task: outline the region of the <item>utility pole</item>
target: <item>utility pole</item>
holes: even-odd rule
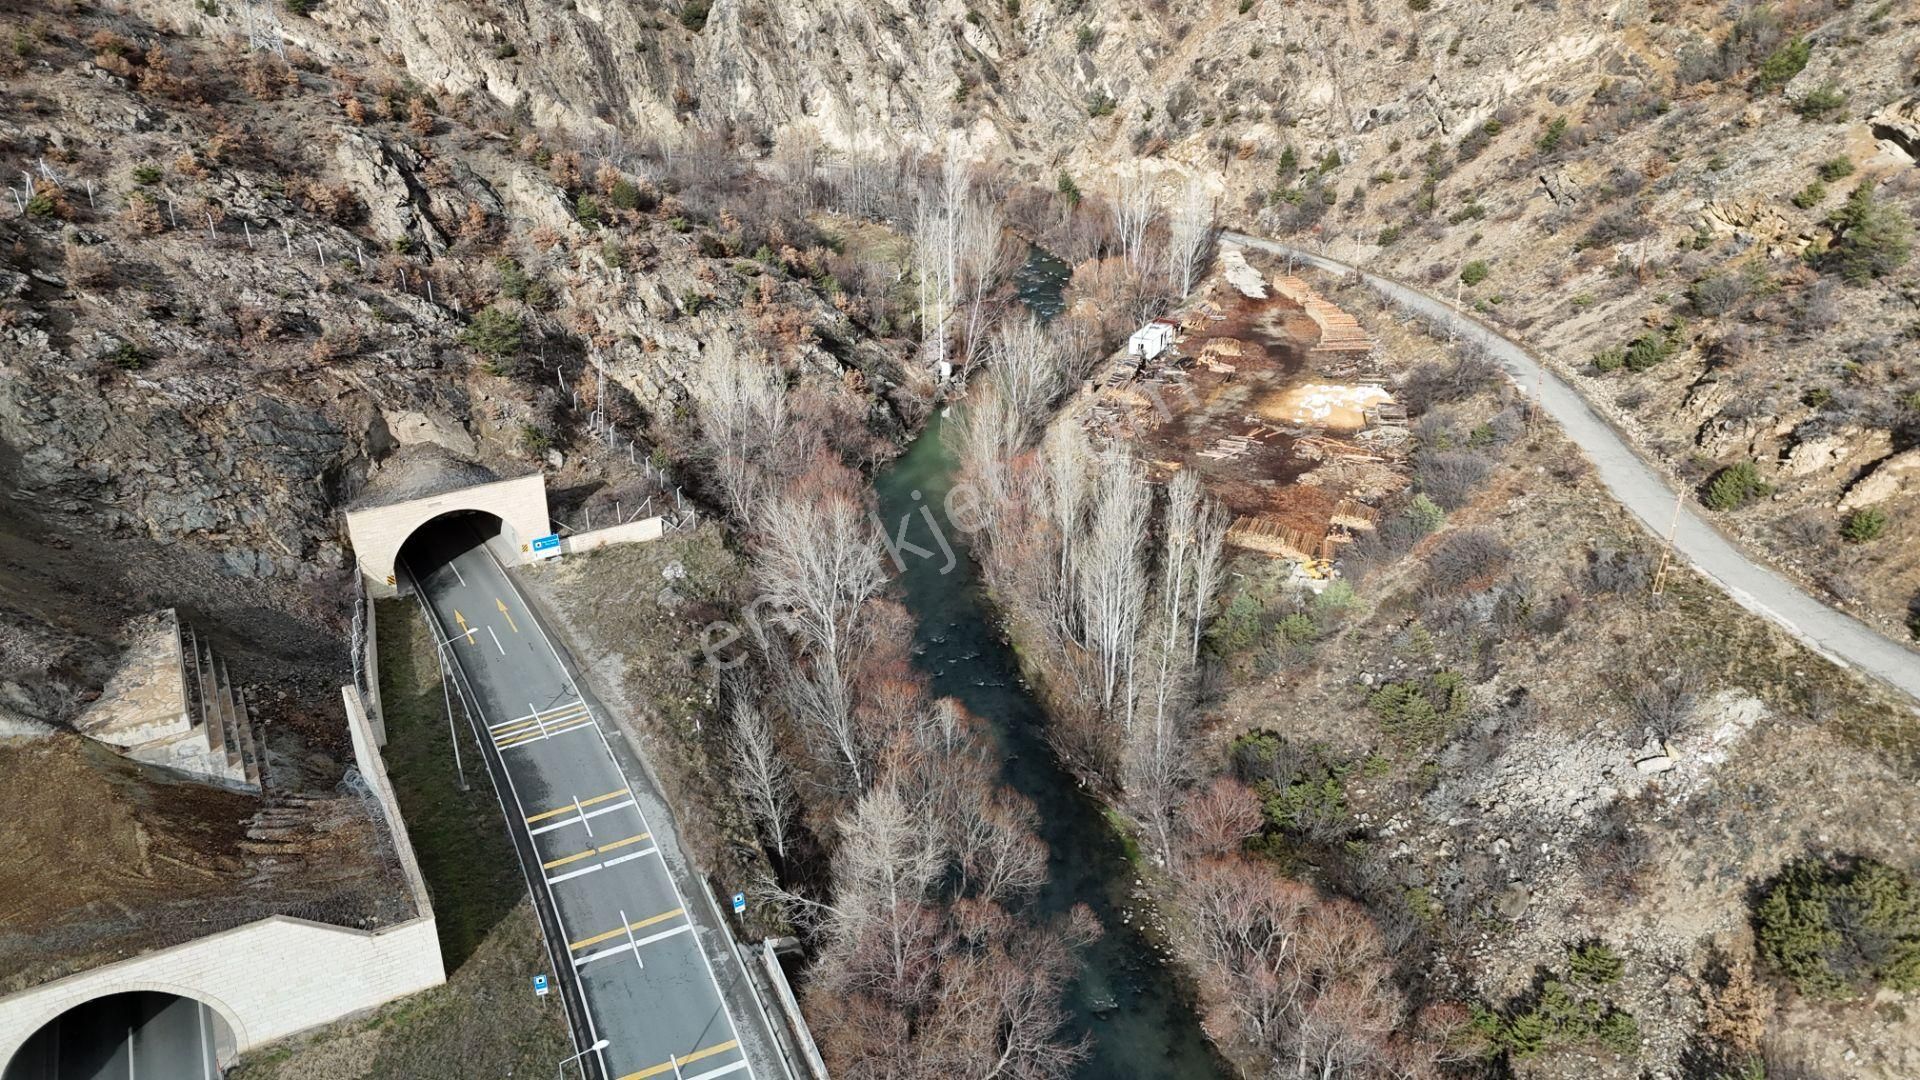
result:
[[[1663,595],[1671,564],[1674,545],[1674,538],[1684,498],[1684,489],[1676,492],[1674,511],[1665,539],[1665,543],[1652,586],[1652,596],[1657,597]]]

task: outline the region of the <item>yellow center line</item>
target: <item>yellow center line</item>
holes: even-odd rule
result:
[[[588,713],[586,709],[576,709],[565,712],[552,714],[503,725],[491,731],[492,737],[496,740],[533,731],[544,726],[551,726],[587,717]]]
[[[550,735],[555,735],[582,728],[590,724],[590,718],[584,715],[552,724],[545,731],[533,730],[519,733],[504,740],[496,740],[496,746],[503,749],[537,741]]]
[[[574,862],[596,854],[602,854],[619,848],[650,839],[651,833],[643,833],[612,842],[582,852],[543,863],[543,868],[548,869]]]
[[[643,833],[606,844],[595,849],[595,854],[602,854],[619,848],[650,839],[651,833]]]
[[[577,861],[591,856],[597,853],[594,849],[590,849],[573,855],[559,858],[543,863],[543,869],[550,869]]]
[[[570,950],[577,950],[626,933],[630,931],[636,931],[669,919],[684,915],[684,908],[678,908],[632,923],[625,927],[614,929],[592,937],[571,943]]]
[[[577,804],[570,804],[530,816],[525,819],[529,824],[560,815],[573,810],[577,807],[584,808],[625,796],[630,794],[630,789],[625,788],[579,801]]]
[[[699,1050],[692,1053],[624,1076],[619,1080],[641,1080],[675,1071],[676,1062],[681,1067],[702,1059],[735,1050],[740,1045],[736,1039]]]

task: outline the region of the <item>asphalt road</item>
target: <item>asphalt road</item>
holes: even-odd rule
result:
[[[1455,327],[1463,338],[1481,344],[1523,388],[1540,387],[1544,407],[1593,462],[1597,475],[1614,496],[1660,537],[1675,523],[1676,492],[1576,391],[1517,344],[1444,301],[1393,280],[1291,245],[1227,231],[1222,239],[1279,254],[1334,273],[1360,273],[1370,285],[1404,309]],[[1865,624],[1832,608],[1746,554],[1682,502],[1673,541],[1680,556],[1746,608],[1769,619],[1827,658],[1865,673],[1916,700],[1920,700],[1920,656]]]
[[[644,808],[660,805],[657,794],[629,779],[602,730],[600,705],[578,684],[541,623],[489,551],[477,526],[458,519],[433,526],[408,545],[408,569],[420,583],[485,731],[483,750],[528,875],[559,972],[555,972],[581,1048],[608,1040],[598,1055],[599,1074],[612,1080],[780,1077],[778,1067],[756,1068],[768,1039],[763,1029],[750,1030],[745,1046],[735,1020],[743,978],[724,943],[703,941],[727,932],[713,925],[704,885],[671,846],[671,832],[656,832]]]
[[[34,1036],[5,1068],[5,1080],[218,1080],[215,1039],[218,1020],[205,1004],[167,994],[137,991],[98,999],[66,1014]]]

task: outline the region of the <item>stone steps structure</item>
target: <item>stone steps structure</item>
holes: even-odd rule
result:
[[[137,621],[130,629],[131,643],[122,666],[96,701],[75,724],[81,733],[114,747],[126,757],[238,790],[261,793],[265,759],[243,694],[234,686],[224,660],[170,609]]]

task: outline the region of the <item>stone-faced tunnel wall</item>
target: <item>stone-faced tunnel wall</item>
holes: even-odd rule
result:
[[[549,534],[550,524],[543,473],[534,474],[467,487],[437,495],[348,511],[345,516],[349,539],[372,596],[385,597],[398,595],[396,561],[401,547],[418,528],[440,515],[463,510],[483,511],[499,517],[504,525],[504,537],[523,560],[528,557],[531,540]]]

